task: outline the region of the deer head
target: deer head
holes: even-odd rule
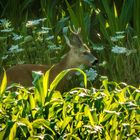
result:
[[[80,30],[77,31],[79,32],[75,32],[71,31],[72,32],[72,36],[70,40],[66,39],[66,41],[68,45],[70,48],[70,50],[67,55],[68,56],[67,59],[67,63],[69,66],[67,67],[76,67],[80,65],[80,64],[84,64],[90,66],[96,63],[97,63],[97,58],[94,56],[93,55],[90,50],[87,46],[83,41],[81,37],[80,36]]]

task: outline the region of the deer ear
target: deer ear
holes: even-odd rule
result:
[[[81,47],[83,43],[81,37],[80,38],[81,28],[76,29],[73,25],[73,30],[70,26],[69,28],[71,32],[70,43],[73,47]]]
[[[72,34],[72,36],[70,40],[70,44],[73,46],[81,47],[82,43],[82,41],[79,35],[80,34]]]
[[[67,44],[70,48],[75,47],[81,47],[83,43],[83,42],[80,36],[81,28],[78,28],[77,32],[75,28],[73,29],[76,31],[73,31],[69,26],[70,32],[71,30],[71,35],[70,39],[68,38],[66,34],[64,34],[65,39]]]
[[[64,35],[66,42],[66,43],[70,48],[75,47],[81,47],[82,46],[82,42],[79,36],[80,35],[74,34],[72,34],[70,38],[70,39],[65,35]]]

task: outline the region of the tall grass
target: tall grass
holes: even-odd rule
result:
[[[103,46],[104,46],[105,50],[103,52],[102,60],[107,61],[107,63],[105,67],[104,67],[106,70],[105,74],[107,74],[110,79],[114,79],[116,81],[122,81],[130,83],[138,86],[139,82],[139,77],[138,79],[139,71],[139,65],[140,65],[138,56],[139,54],[139,47],[138,38],[135,36],[138,36],[137,31],[133,25],[132,15],[133,17],[132,9],[137,9],[137,6],[133,3],[137,3],[136,2],[128,0],[129,1],[122,1],[122,6],[117,9],[117,5],[115,4],[118,2],[112,2],[112,3],[111,7],[109,1],[101,1],[102,5],[95,10],[98,19],[100,24],[100,31],[102,36],[102,40],[105,42]],[[122,54],[117,52],[113,54],[112,49],[115,47],[122,47],[128,49],[128,51],[127,52]],[[137,15],[138,11],[135,10],[135,14]],[[101,74],[103,71],[105,70],[101,70]],[[136,24],[136,20],[138,22],[137,18],[135,21]],[[100,12],[100,8],[102,9]]]
[[[19,25],[19,22],[20,24],[23,20],[26,21],[27,21],[27,19],[29,15],[31,9],[30,9],[31,7],[30,6],[32,2],[33,4],[33,0],[25,0],[21,2],[21,1],[14,0],[10,1],[12,0],[7,0],[6,2],[2,0],[1,2],[1,6],[2,10],[0,14],[1,14],[1,17],[8,17],[8,19],[9,19],[13,22],[15,26]]]

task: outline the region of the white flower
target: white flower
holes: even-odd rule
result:
[[[117,46],[116,44],[113,48],[112,46],[112,50],[111,50],[113,53],[122,54],[129,52],[128,51],[126,48]]]
[[[18,45],[12,45],[10,49],[8,50],[11,52],[17,53],[23,51],[23,49],[21,47],[20,49]]]
[[[37,25],[40,24],[41,21],[45,21],[46,19],[47,18],[44,18],[40,19],[28,21],[26,24],[26,27],[32,27]]]
[[[13,38],[12,39],[16,41],[17,40],[19,40],[24,37],[20,35],[14,33],[13,36]]]
[[[1,30],[1,32],[5,32],[6,33],[14,31],[13,30],[13,28],[9,28]]]

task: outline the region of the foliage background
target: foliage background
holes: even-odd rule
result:
[[[139,67],[140,63],[139,56],[140,51],[139,47],[140,33],[140,0],[78,0],[74,1],[66,0],[9,0],[0,0],[0,14],[1,18],[0,23],[0,69],[2,70],[3,67],[8,68],[16,64],[30,63],[43,64],[52,64],[60,61],[61,57],[68,51],[64,37],[65,35],[69,36],[68,26],[81,27],[82,31],[81,34],[84,40],[99,60],[99,64],[96,69],[99,75],[107,75],[109,79],[116,81],[123,81],[133,85],[139,85]],[[19,139],[38,140],[47,139],[51,140],[58,139],[73,139],[78,140],[103,139],[112,140],[121,139],[136,140],[140,139],[140,89],[124,83],[109,82],[107,79],[103,80],[99,89],[93,87],[87,90],[87,79],[85,74],[79,69],[75,69],[83,74],[84,79],[83,84],[86,88],[76,88],[72,89],[68,92],[61,93],[55,89],[60,80],[71,70],[65,70],[51,83],[50,87],[47,87],[49,71],[43,76],[38,78],[39,75],[35,75],[35,79],[38,79],[34,83],[34,87],[28,88],[23,87],[17,84],[7,87],[7,80],[5,72],[0,88],[0,139],[7,139],[12,140]],[[16,87],[17,91],[11,91]],[[89,75],[91,79],[90,71]]]
[[[66,53],[68,49],[65,44],[63,33],[63,28],[74,25],[76,28],[81,27],[82,31],[81,35],[89,46],[93,52],[98,58],[100,62],[100,64],[97,69],[99,75],[107,75],[109,79],[117,81],[121,81],[138,86],[139,82],[140,76],[139,68],[140,64],[139,55],[140,51],[139,46],[140,27],[139,8],[140,4],[139,0],[94,0],[79,0],[75,1],[65,0],[25,0],[21,1],[17,0],[6,0],[8,1],[0,0],[0,13],[1,19],[8,19],[10,23],[4,23],[8,25],[3,25],[2,21],[0,22],[1,26],[0,45],[0,53],[1,61],[0,59],[1,71],[3,67],[7,68],[15,64],[20,63],[33,63],[50,64],[55,63],[60,61],[62,55]],[[28,28],[25,26],[28,20],[36,20],[46,18],[46,21],[39,21],[39,24],[34,26],[35,27]],[[15,33],[23,38],[14,40]],[[8,28],[15,28],[10,31],[1,31]],[[117,47],[122,47],[126,49],[123,51]],[[21,50],[16,50],[15,44]],[[116,48],[115,52],[111,50],[115,47]],[[48,32],[43,34],[42,30]],[[46,29],[42,29],[43,26]]]

